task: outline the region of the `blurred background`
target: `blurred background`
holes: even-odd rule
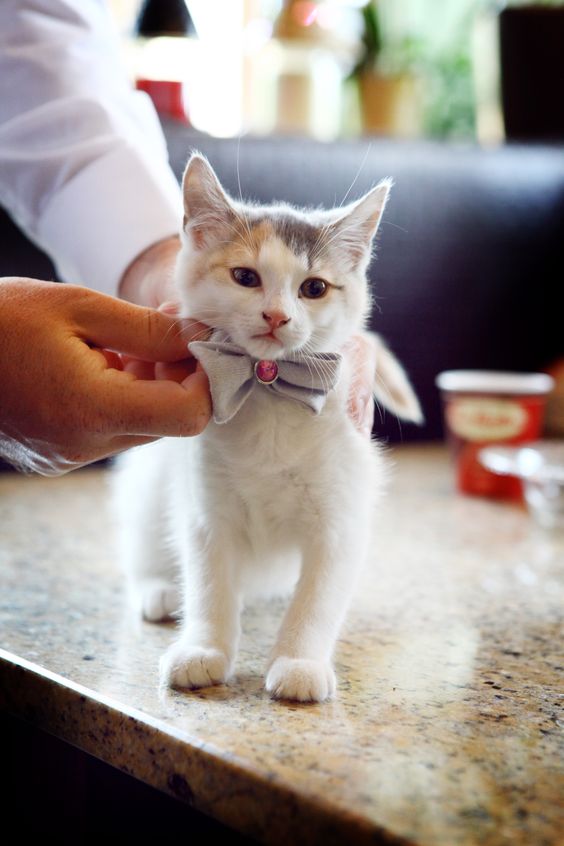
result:
[[[564,6],[562,2],[497,2],[478,0],[320,0],[110,0],[129,73],[137,86],[149,92],[162,115],[184,121],[201,131],[220,137],[277,134],[303,135],[326,141],[367,135],[476,141],[492,145],[507,140],[557,141],[564,139],[564,98],[560,95],[564,76]]]
[[[488,0],[199,0],[109,0],[125,68],[135,87],[150,94],[162,119],[171,167],[180,179],[190,150],[196,148],[209,157],[226,191],[267,205],[275,198],[302,207],[317,205],[329,208],[359,196],[383,177],[393,176],[394,191],[379,233],[376,257],[368,272],[374,303],[370,327],[384,337],[409,374],[425,412],[425,427],[401,426],[393,416],[377,421],[377,434],[392,441],[439,438],[444,430],[436,374],[449,369],[549,371],[557,381],[548,408],[547,431],[564,435],[564,44],[564,2],[495,3]],[[0,272],[56,280],[57,271],[0,210],[0,240],[4,244]],[[127,190],[118,180],[113,189]]]

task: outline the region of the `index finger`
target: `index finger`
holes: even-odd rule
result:
[[[91,291],[79,289],[80,293],[75,298],[72,305],[72,315],[78,334],[86,341],[99,347],[115,350],[145,361],[175,361],[188,357],[187,345],[194,340],[201,340],[209,335],[210,329],[204,324],[189,318],[180,318]]]

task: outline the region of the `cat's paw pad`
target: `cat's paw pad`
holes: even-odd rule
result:
[[[177,643],[172,645],[162,657],[160,663],[160,671],[161,683],[174,688],[182,688],[195,689],[225,683],[229,677],[231,669],[230,662],[225,654],[218,649],[187,645],[182,643]]]
[[[283,657],[278,657],[271,666],[268,672],[266,680],[266,689],[274,699],[296,700],[302,702],[321,702],[333,696],[336,689],[336,677],[331,665],[325,662],[308,659],[302,659]]]
[[[180,597],[178,588],[174,585],[164,581],[154,580],[148,580],[139,588],[139,600],[141,608],[141,612],[144,619],[151,622],[158,622],[167,620],[177,614],[180,608]]]

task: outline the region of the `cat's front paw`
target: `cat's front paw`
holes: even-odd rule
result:
[[[189,645],[179,642],[172,645],[162,657],[160,663],[160,673],[161,683],[174,688],[182,688],[195,689],[225,683],[229,678],[231,671],[231,663],[225,653],[218,649]]]
[[[296,700],[302,702],[321,702],[333,696],[336,688],[336,677],[331,665],[325,662],[315,660],[284,657],[278,657],[271,666],[268,672],[266,680],[266,689],[274,699]]]

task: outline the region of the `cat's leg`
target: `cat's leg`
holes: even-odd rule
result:
[[[118,523],[118,533],[120,559],[125,572],[130,603],[146,620],[156,622],[168,619],[180,610],[179,568],[177,560],[167,539],[168,500],[167,493],[167,464],[163,446],[153,445],[131,452],[120,459],[113,480],[113,510]]]
[[[349,521],[349,531],[343,531],[341,526],[332,521],[333,529],[311,533],[304,546],[304,555],[301,575],[283,622],[273,651],[266,679],[266,689],[274,698],[318,702],[332,697],[336,688],[336,679],[331,660],[332,652],[356,582],[356,578],[366,556],[367,543],[366,520]]]
[[[178,640],[172,644],[161,659],[160,666],[161,682],[177,688],[197,688],[227,682],[232,672],[240,634],[241,592],[239,587],[236,551],[234,541],[227,533],[197,531],[189,554],[190,560],[185,561],[185,578],[182,631]]]
[[[129,587],[130,601],[134,608],[138,609],[144,620],[154,623],[172,619],[179,614],[181,604],[179,587],[177,583],[177,575],[178,567],[173,556],[162,546],[160,534],[147,531],[139,539],[139,543],[132,546],[131,554],[136,570],[135,576],[129,578]],[[130,573],[134,569],[130,566]]]

